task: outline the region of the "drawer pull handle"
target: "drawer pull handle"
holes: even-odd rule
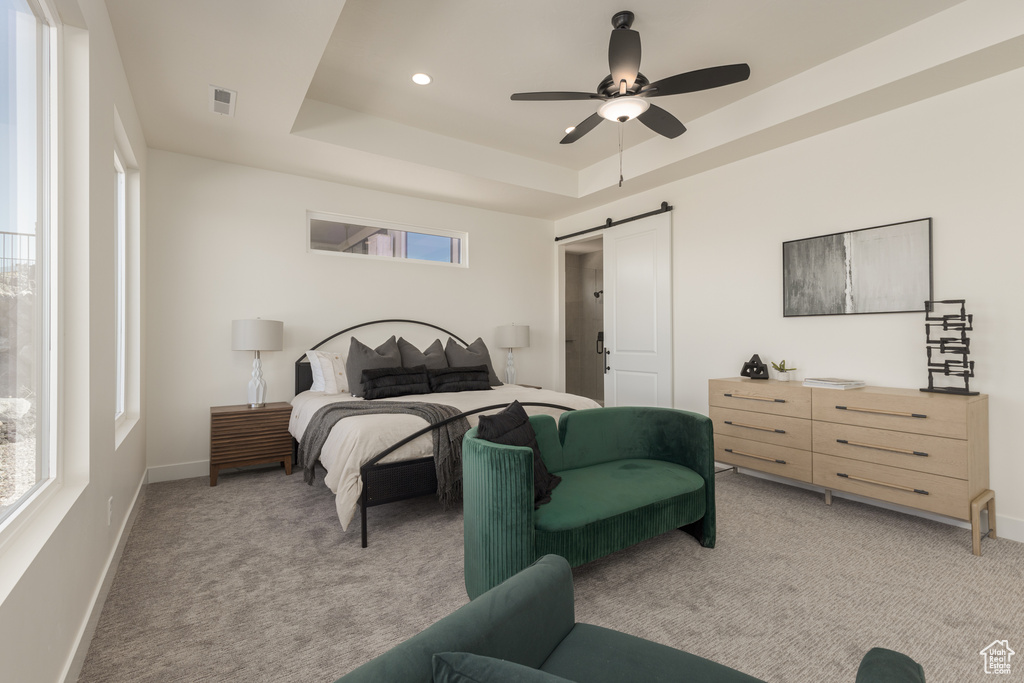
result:
[[[917,414],[908,412],[892,411],[888,411],[877,409],[842,406],[837,405],[835,409],[842,410],[846,410],[854,412],[864,412],[892,416],[918,418],[927,418],[927,415],[923,414]]]
[[[772,432],[780,434],[786,434],[785,430],[742,423],[736,423],[725,419],[724,424],[769,432]]]
[[[742,399],[763,401],[768,402],[786,403],[786,400],[782,399],[756,396],[739,394],[729,393],[725,393],[724,396]]]
[[[726,452],[745,456],[780,464],[787,464],[785,460],[778,459],[744,452],[728,448],[723,448]]]
[[[837,443],[866,448],[909,455],[924,457],[929,457],[928,453],[892,447],[863,443],[842,439],[836,439]]]
[[[837,476],[857,481],[905,491],[925,495],[929,495],[929,492],[925,490],[894,484],[854,476],[843,473],[837,473],[836,476]]]

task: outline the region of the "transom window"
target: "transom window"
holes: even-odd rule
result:
[[[309,250],[343,254],[393,259],[399,259],[467,266],[467,233],[462,232],[406,226],[367,219],[311,212],[307,214]]]

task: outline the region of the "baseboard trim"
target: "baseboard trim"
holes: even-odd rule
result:
[[[151,467],[147,470],[149,483],[154,483],[205,476],[209,476],[210,472],[210,465],[209,460],[205,460],[164,466]]]
[[[68,661],[63,675],[60,680],[66,683],[75,683],[80,675],[115,575],[130,533],[145,499],[148,472],[144,472],[135,493],[131,508],[119,531],[118,541],[108,558],[103,574],[103,578],[93,596],[89,613],[79,632],[74,653]]]
[[[833,490],[833,496],[935,521],[969,530],[971,526],[969,522],[861,496],[854,494]],[[996,525],[998,537],[1024,543],[1024,520],[999,514],[999,500],[997,496],[996,503]],[[824,494],[825,490],[823,487],[741,467],[739,469],[743,474]],[[732,469],[732,465],[715,462],[716,466]]]

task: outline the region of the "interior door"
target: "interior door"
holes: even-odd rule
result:
[[[605,381],[605,406],[672,406],[671,212],[666,212],[608,229],[604,234],[604,303],[606,360]]]

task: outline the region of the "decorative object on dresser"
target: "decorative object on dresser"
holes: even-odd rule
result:
[[[259,410],[253,410],[247,405],[221,406],[211,408],[210,486],[216,486],[219,469],[277,462],[284,464],[286,474],[291,475],[292,455],[291,438],[288,428],[292,405],[285,402],[267,404]]]
[[[837,389],[842,390],[864,387],[866,384],[863,380],[859,380],[838,378],[806,378],[803,382],[803,386]]]
[[[254,355],[252,375],[248,387],[248,400],[250,408],[260,408],[265,405],[266,389],[266,384],[263,378],[260,355],[260,351],[281,351],[283,344],[283,322],[273,320],[252,319],[248,320],[233,320],[232,325],[232,349],[238,351],[253,351]]]
[[[790,241],[783,243],[783,313],[784,317],[922,311],[924,301],[932,298],[931,247],[931,218],[926,218],[881,226]]]
[[[498,347],[508,349],[506,368],[506,382],[510,384],[516,384],[516,371],[514,366],[513,349],[530,347],[530,329],[528,325],[513,325],[498,326],[496,337]]]
[[[803,386],[775,381],[755,382],[742,378],[709,380],[710,415],[714,424],[716,461],[824,487],[826,503],[831,503],[832,491],[843,491],[972,523],[973,553],[980,555],[981,507],[988,509],[989,537],[996,538],[994,493],[989,489],[988,448],[988,399],[987,395],[961,396],[885,387],[863,387],[838,393],[828,388]]]
[[[969,379],[974,376],[974,361],[967,360],[970,353],[970,339],[966,333],[973,330],[973,315],[965,312],[965,299],[953,300],[925,301],[926,313],[925,320],[927,364],[929,374],[927,387],[920,391],[966,395],[979,395],[977,391],[971,392],[969,386]],[[946,377],[960,378],[963,382],[963,387],[953,386],[935,386],[934,380],[937,374]],[[949,310],[948,306],[958,306],[960,311],[952,313],[939,313],[935,306],[942,307],[938,310]],[[933,339],[933,333],[936,329],[939,336]],[[933,354],[946,357],[937,359]]]
[[[741,376],[756,380],[765,380],[769,379],[768,366],[760,361],[759,354],[754,354],[749,360],[743,364],[741,371]]]
[[[797,369],[797,368],[786,366],[786,362],[784,359],[779,363],[777,364],[773,362],[771,364],[773,368],[778,374],[777,379],[781,381],[789,381],[791,373]]]

